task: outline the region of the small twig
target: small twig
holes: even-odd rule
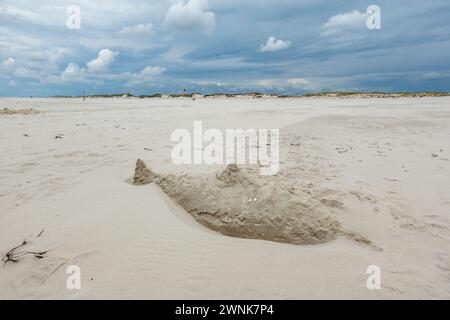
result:
[[[44,230],[43,228],[42,231],[37,235],[37,239],[38,238],[43,234]]]
[[[27,252],[29,251],[25,252],[25,254],[31,254],[35,256],[36,258],[40,259],[44,258],[44,256],[47,252],[48,251],[36,252]]]
[[[20,261],[16,260],[18,259],[18,255],[16,254],[15,253],[16,250],[26,245],[28,243],[25,241],[23,241],[22,244],[17,246],[13,248],[9,251],[6,254],[2,259],[3,262],[4,260],[4,264],[3,266],[8,262],[12,262],[16,263]],[[20,258],[20,253],[19,256]]]
[[[19,245],[15,247],[8,251],[2,259],[3,263],[4,261],[3,267],[9,262],[18,263],[23,256],[28,255],[32,255],[36,258],[40,259],[44,258],[45,254],[47,254],[47,251],[42,251],[38,252],[32,251],[23,251],[17,250],[28,244],[27,241],[23,241],[22,244]],[[37,237],[41,236],[43,234],[44,230],[42,230]]]

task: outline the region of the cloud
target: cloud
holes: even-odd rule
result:
[[[332,17],[322,26],[321,36],[333,36],[357,30],[363,30],[366,28],[366,24],[367,14],[356,10],[354,10],[343,14],[339,14]]]
[[[42,0],[37,3],[32,3],[22,0],[8,1],[9,2],[14,2],[14,5],[4,4],[6,5],[0,5],[0,14],[1,20],[6,19],[15,23],[20,23],[21,26],[34,25],[35,27],[46,26],[58,27],[65,23],[66,18],[65,14],[61,14],[61,10],[65,10],[65,6],[51,1],[52,0]],[[1,2],[7,2],[6,0]]]
[[[158,66],[152,67],[153,66],[148,66],[142,70],[139,74],[140,77],[144,77],[158,75],[162,74],[165,70],[166,69]]]
[[[308,80],[301,78],[291,78],[286,81],[287,84],[292,87],[306,87],[310,85],[310,83]]]
[[[424,74],[419,78],[427,80],[444,79],[450,77],[450,73],[444,72],[429,72]]]
[[[280,83],[280,81],[278,80],[268,79],[265,79],[257,81],[256,85],[262,87],[275,87],[279,85]]]
[[[87,65],[89,72],[95,73],[99,73],[106,72],[111,64],[115,61],[115,57],[116,57],[118,53],[114,52],[109,49],[102,49],[99,53],[97,58],[87,63]]]
[[[85,77],[85,70],[84,68],[80,68],[77,64],[73,63],[69,63],[64,71],[61,76],[62,81],[79,81],[84,79]]]
[[[129,72],[115,73],[91,73],[88,69],[80,67],[77,63],[69,63],[60,76],[53,76],[48,78],[46,82],[53,83],[58,83],[62,82],[71,83],[95,83],[100,84],[105,82],[103,81],[112,81],[128,85],[137,85],[144,84],[153,80],[157,76],[162,74],[165,72],[165,68],[158,66],[148,66],[136,73]]]
[[[3,15],[23,20],[35,22],[40,20],[40,15],[32,11],[24,10],[12,5],[7,5],[5,6],[0,6],[0,14]]]
[[[307,80],[303,78],[291,78],[287,79],[265,79],[257,81],[256,85],[260,87],[273,88],[285,88],[304,89],[310,86],[310,82]]]
[[[59,75],[52,75],[48,77],[44,80],[45,83],[54,85],[67,84],[73,85],[73,84],[96,85],[104,85],[103,77],[108,76],[103,74],[90,74],[86,68],[80,67],[77,63],[69,62],[64,71]]]
[[[165,68],[158,66],[148,66],[138,73],[134,73],[130,75],[130,79],[127,84],[128,85],[136,85],[144,83],[153,80],[155,76],[163,74],[165,72]]]
[[[291,43],[291,41],[285,41],[278,39],[278,41],[275,37],[271,36],[272,37],[269,37],[266,44],[265,45],[261,45],[261,52],[274,52],[282,50],[284,50],[290,47]]]
[[[450,1],[442,0],[427,2],[415,0],[408,6],[382,0],[378,5],[390,8],[380,32],[370,32],[365,25],[366,5],[341,1],[330,6],[329,1],[293,0],[271,1],[246,0],[212,0],[208,1],[182,0],[103,0],[99,1],[81,0],[74,1],[82,8],[82,31],[66,30],[66,6],[73,2],[57,0],[0,0],[0,95],[39,95],[76,94],[85,90],[89,92],[124,92],[128,82],[142,79],[143,85],[132,87],[134,93],[146,93],[155,90],[168,93],[189,88],[188,83],[194,82],[211,83],[202,87],[192,85],[193,91],[209,90],[228,91],[266,89],[255,85],[261,78],[268,91],[295,92],[294,85],[304,86],[301,80],[288,80],[304,77],[312,83],[307,90],[352,90],[356,88],[372,91],[450,90],[450,60],[441,52],[450,52],[450,22],[443,13],[450,11]],[[276,36],[272,44],[292,41],[291,46],[283,51],[261,53],[260,44],[266,49],[269,36]],[[113,55],[111,63],[102,63],[97,56],[103,47],[118,52],[120,56]],[[142,72],[145,66],[164,66],[169,70],[157,76],[157,69]],[[14,65],[8,67],[2,62],[9,57],[15,60]],[[149,21],[153,24],[151,39],[144,33],[149,32]],[[202,32],[212,30],[215,36],[203,36]],[[7,87],[10,79],[17,83],[16,87]],[[96,90],[91,83],[103,82]],[[220,89],[213,83],[227,83]],[[414,18],[414,29],[408,22]],[[184,31],[188,33],[178,34],[174,31]],[[301,32],[295,32],[301,26]]]
[[[24,68],[20,68],[16,70],[15,70],[14,74],[16,77],[23,78],[35,78],[35,77],[28,69]]]
[[[69,53],[69,50],[64,48],[59,48],[55,50],[54,50],[49,53],[48,60],[52,62],[58,62],[65,58]]]
[[[8,67],[11,66],[13,66],[15,64],[15,60],[13,58],[9,57],[7,58],[3,61],[3,64]]]
[[[215,26],[215,15],[212,11],[207,11],[208,7],[208,0],[190,0],[185,4],[178,2],[172,5],[168,11],[165,20],[165,24],[170,30],[177,31],[190,31],[195,29],[199,29],[207,32],[211,32]]]
[[[147,34],[152,34],[153,32],[153,24],[151,23],[147,23],[149,24],[140,24],[128,26],[126,26],[120,30],[119,34],[128,35]]]

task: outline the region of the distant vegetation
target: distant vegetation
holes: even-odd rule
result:
[[[351,96],[372,97],[434,97],[449,96],[450,93],[442,92],[399,92],[395,93],[373,92],[323,92],[319,93],[309,93],[302,96],[309,97],[347,97]]]
[[[53,96],[55,98],[138,98],[143,99],[168,97],[173,98],[194,98],[198,97],[211,98],[227,97],[225,98],[242,97],[251,97],[255,98],[272,97],[284,98],[301,97],[338,97],[343,98],[347,97],[362,98],[388,98],[411,97],[439,97],[450,96],[450,93],[444,92],[435,92],[431,91],[427,92],[399,92],[395,93],[373,92],[351,92],[339,91],[337,92],[324,92],[308,93],[301,95],[285,95],[256,92],[240,93],[218,93],[206,94],[204,95],[200,93],[188,93],[165,95],[158,93],[150,95],[144,95],[136,96],[130,93],[106,94],[101,94],[78,96],[67,96],[63,95]]]
[[[172,98],[177,98],[184,97],[191,98],[198,93],[184,93],[182,94],[172,94],[168,96]]]
[[[162,96],[162,94],[156,93],[158,94],[148,95],[140,95],[139,98],[161,98]]]

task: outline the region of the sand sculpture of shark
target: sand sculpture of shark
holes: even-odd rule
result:
[[[160,175],[150,170],[142,160],[137,160],[133,184],[140,185],[155,183],[172,199],[192,215],[197,222],[213,230],[229,236],[252,239],[261,239],[279,242],[301,245],[324,243],[337,238],[343,232],[340,224],[335,217],[321,207],[305,203],[294,194],[266,180],[262,177],[245,172],[234,164],[230,164],[222,172],[208,176],[168,175]]]

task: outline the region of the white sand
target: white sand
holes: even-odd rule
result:
[[[224,298],[245,299],[356,298],[402,298],[449,299],[450,293],[450,98],[402,98],[398,99],[198,99],[86,99],[0,99],[0,109],[19,110],[35,109],[40,113],[0,114],[0,256],[27,239],[27,251],[48,251],[43,259],[27,256],[17,263],[7,263],[0,270],[0,299],[21,298],[130,298],[207,299]],[[282,137],[282,160],[281,169],[288,168],[299,192],[308,187],[313,194],[323,194],[323,208],[329,210],[342,225],[370,240],[373,247],[345,237],[318,245],[306,246],[228,237],[205,228],[174,203],[155,185],[136,187],[128,182],[133,173],[136,159],[142,158],[158,173],[177,174],[183,171],[191,175],[216,172],[218,167],[184,166],[175,168],[170,159],[170,133],[177,128],[192,129],[194,120],[202,120],[208,128],[280,128]],[[66,267],[76,264],[82,268],[82,291],[66,289]],[[366,287],[368,265],[379,265],[382,272],[382,289],[370,291]]]

